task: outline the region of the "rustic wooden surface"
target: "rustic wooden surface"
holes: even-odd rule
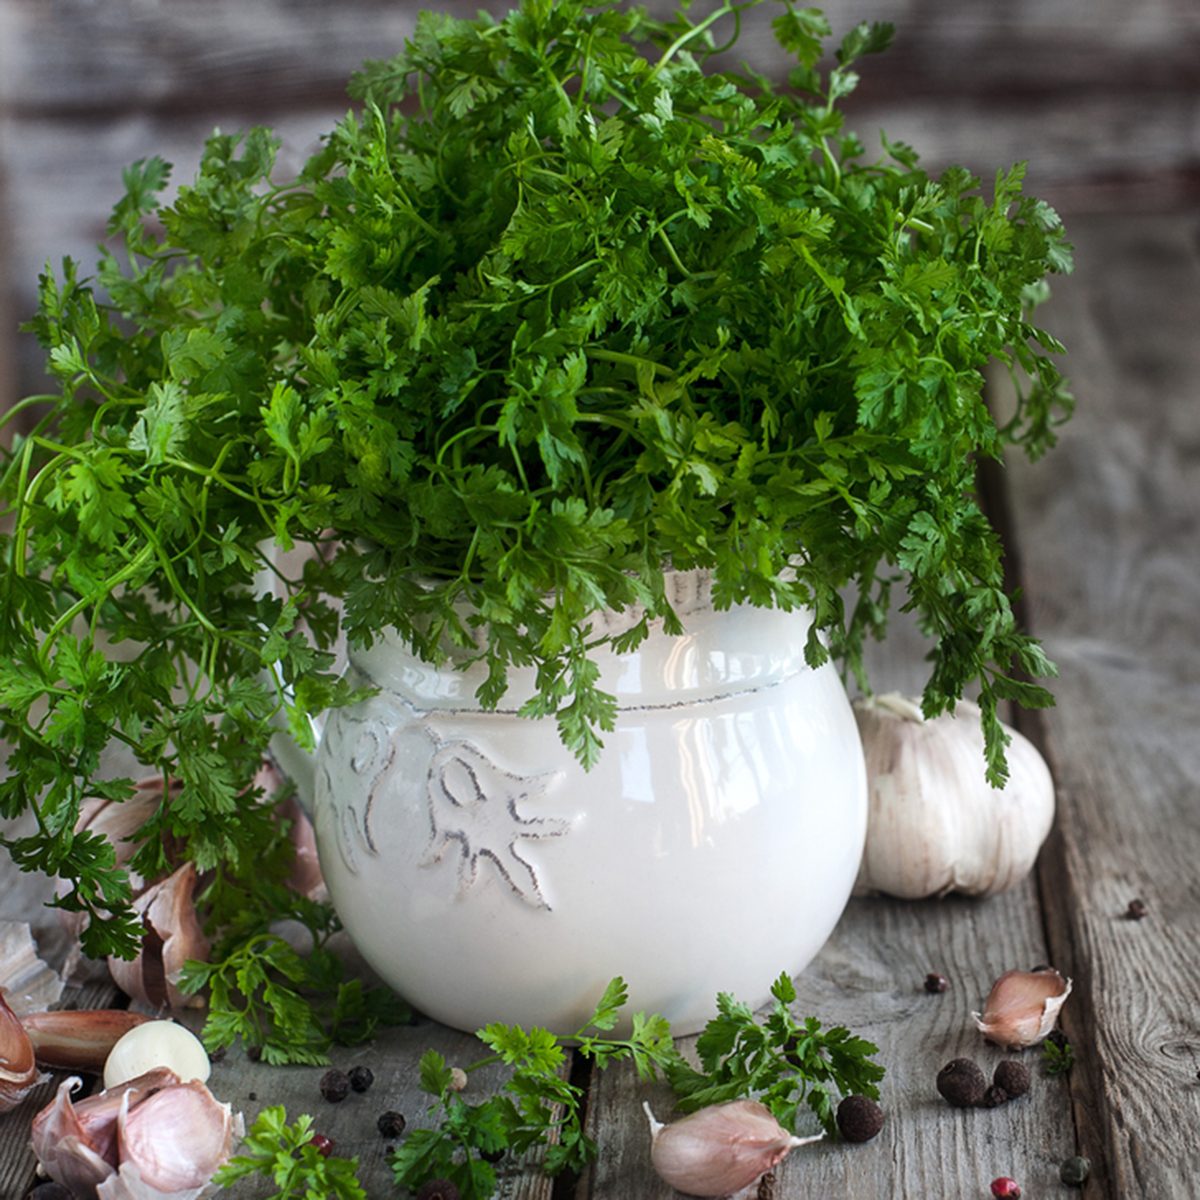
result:
[[[992,502],[1006,525],[1014,581],[1023,585],[1025,618],[1060,665],[1057,709],[1019,722],[1044,748],[1059,784],[1060,817],[1032,881],[987,902],[855,900],[819,959],[798,980],[802,1005],[826,1021],[843,1021],[880,1045],[888,1120],[881,1137],[861,1148],[828,1143],[800,1150],[778,1171],[776,1198],[986,1197],[993,1176],[1013,1174],[1031,1197],[1073,1194],[1056,1181],[1061,1159],[1082,1152],[1096,1164],[1084,1200],[1163,1200],[1195,1196],[1200,1175],[1200,965],[1200,738],[1200,281],[1200,7],[1192,0],[1046,0],[997,5],[986,0],[840,0],[826,7],[839,32],[860,19],[893,19],[902,35],[890,54],[865,65],[854,125],[915,143],[932,167],[961,160],[984,176],[1018,158],[1030,159],[1030,189],[1063,209],[1078,250],[1078,274],[1058,284],[1046,321],[1066,342],[1079,412],[1050,459],[1034,468],[1012,461]],[[37,269],[67,252],[88,261],[127,162],[160,152],[188,178],[206,132],[268,120],[285,136],[285,162],[295,165],[344,108],[343,79],[362,57],[386,55],[410,29],[414,6],[377,0],[184,3],[180,0],[0,0],[0,404],[37,386],[38,358],[12,328],[30,310]],[[416,1088],[416,1057],[430,1046],[461,1062],[476,1057],[470,1038],[427,1024],[391,1032],[370,1048],[341,1054],[337,1065],[370,1064],[378,1079],[370,1092],[330,1107],[317,1094],[318,1069],[267,1069],[232,1051],[214,1070],[213,1087],[251,1117],[268,1102],[312,1112],[343,1153],[359,1154],[370,1196],[395,1196],[374,1117],[394,1107],[418,1125],[425,1105]],[[1063,1020],[1078,1055],[1069,1082],[1039,1077],[1030,1097],[993,1111],[952,1111],[932,1088],[937,1067],[962,1052],[990,1064],[1000,1057],[973,1034],[969,1016],[1002,969],[1050,960],[1076,980]],[[532,1200],[668,1200],[649,1168],[642,1098],[668,1116],[666,1095],[617,1067],[591,1081],[587,1119],[602,1155],[583,1179],[548,1183],[532,1167],[509,1172],[502,1195]],[[0,1200],[20,1200],[33,1180],[27,1121],[49,1086],[0,1122]],[[64,951],[54,914],[40,908],[47,882],[14,875],[0,866],[0,917],[32,920],[51,959]],[[877,654],[875,685],[911,689],[923,678],[919,643],[905,630]],[[952,980],[949,993],[930,997],[920,982],[933,969]],[[110,993],[98,986],[66,995],[76,1006],[106,1002]],[[1141,923],[1122,915],[1135,895],[1150,909]],[[442,6],[467,14],[480,6],[471,0]]]

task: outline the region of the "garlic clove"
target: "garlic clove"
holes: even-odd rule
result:
[[[120,1166],[118,1174],[105,1182],[97,1191],[101,1200],[156,1200],[160,1197],[195,1197],[208,1185],[217,1169],[230,1157],[236,1123],[229,1105],[218,1102],[201,1082],[191,1081],[166,1088],[132,1106],[125,1101],[117,1117]]]
[[[747,1187],[785,1158],[792,1148],[823,1139],[823,1134],[801,1139],[788,1133],[765,1106],[756,1101],[742,1100],[707,1107],[666,1126],[656,1120],[648,1104],[642,1104],[650,1124],[652,1164],[662,1180],[678,1191],[698,1197],[723,1197]]]
[[[20,1021],[0,991],[0,1114],[9,1111],[17,1106],[42,1079],[37,1067],[32,1044]]]
[[[1053,969],[1048,967],[1034,971],[1009,970],[997,979],[986,1000],[983,1013],[972,1013],[978,1028],[988,1040],[1011,1049],[1020,1049],[1038,1044],[1054,1029],[1061,1009],[1072,989],[1072,982]]]
[[[185,996],[177,987],[184,963],[189,959],[206,960],[211,946],[200,925],[194,903],[197,875],[195,865],[189,861],[167,878],[147,889],[134,903],[134,910],[143,916],[147,929],[139,955],[133,960],[109,958],[109,966],[114,982],[131,998],[158,1008],[167,1007],[174,1009],[202,1004],[202,998]]]
[[[43,1172],[76,1196],[93,1196],[98,1185],[114,1173],[116,1166],[116,1111],[106,1121],[97,1118],[86,1124],[71,1101],[70,1094],[82,1084],[78,1076],[71,1076],[61,1083],[52,1102],[34,1117],[31,1129],[31,1146]]]
[[[0,989],[13,1012],[23,1018],[25,1014],[45,1010],[60,999],[64,985],[62,977],[38,956],[29,924],[24,922],[0,921]]]
[[[43,1067],[77,1072],[100,1073],[114,1045],[129,1030],[152,1019],[148,1016],[127,1010],[99,1009],[95,1010],[57,1010],[30,1014],[22,1018],[22,1024],[32,1043],[37,1063]]]
[[[198,1038],[183,1026],[172,1021],[158,1020],[140,1024],[130,1030],[117,1041],[104,1064],[103,1075],[105,1088],[113,1088],[126,1080],[133,1079],[157,1068],[169,1068],[184,1082],[195,1080],[204,1083],[209,1077],[211,1066],[207,1053]]]
[[[135,1103],[162,1087],[180,1083],[178,1077],[169,1070],[158,1070],[73,1104],[69,1095],[81,1085],[79,1077],[70,1077],[60,1085],[53,1100],[34,1117],[31,1128],[31,1145],[40,1165],[45,1173],[78,1196],[92,1196],[99,1184],[113,1174],[118,1164],[117,1120],[122,1103]]]

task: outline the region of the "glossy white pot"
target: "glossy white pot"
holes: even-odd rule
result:
[[[682,1033],[697,1030],[712,1015],[719,990],[758,1005],[781,970],[796,975],[819,951],[844,909],[858,870],[866,829],[866,773],[857,726],[835,669],[810,669],[802,658],[810,617],[747,606],[714,611],[706,573],[680,572],[667,574],[668,595],[687,632],[675,638],[656,629],[633,654],[600,653],[601,686],[618,698],[619,713],[598,765],[587,773],[560,743],[554,723],[514,715],[532,688],[532,671],[515,671],[500,711],[483,711],[473,696],[481,675],[426,665],[393,637],[350,655],[352,676],[378,693],[366,702],[330,713],[314,761],[306,765],[288,745],[278,747],[285,769],[308,783],[322,867],[335,907],[359,950],[379,974],[420,1010],[450,1026],[472,1030],[494,1019],[572,1032],[583,1022],[611,976],[622,974],[631,988],[631,1010],[659,1011]],[[607,614],[593,625],[616,632],[633,624],[638,613]]]

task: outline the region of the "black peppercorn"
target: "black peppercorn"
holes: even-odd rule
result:
[[[776,1192],[775,1188],[776,1178],[773,1171],[769,1171],[760,1177],[756,1194],[756,1200],[775,1200]]]
[[[1080,1188],[1090,1175],[1090,1162],[1086,1157],[1074,1156],[1064,1161],[1060,1168],[1060,1179],[1066,1185]]]
[[[260,1046],[252,1045],[246,1048],[246,1057],[252,1062],[260,1062],[262,1055],[262,1050]]]
[[[479,1155],[480,1159],[490,1164],[495,1164],[500,1162],[505,1156],[505,1149],[497,1149],[495,1150],[480,1150]]]
[[[374,1074],[368,1067],[360,1065],[352,1068],[348,1075],[350,1086],[355,1092],[362,1093],[367,1091],[372,1085],[374,1081]]]
[[[381,1113],[376,1122],[379,1133],[386,1138],[398,1138],[403,1133],[406,1126],[406,1119],[402,1114],[393,1110],[389,1110]]]
[[[851,1095],[844,1098],[839,1105],[836,1114],[836,1122],[843,1137],[847,1142],[862,1143],[871,1140],[880,1132],[884,1119],[883,1111],[875,1101],[864,1095]]]
[[[335,1068],[328,1071],[322,1076],[319,1085],[322,1096],[331,1103],[336,1103],[344,1100],[350,1089],[350,1080],[346,1073]]]
[[[993,1084],[1004,1090],[1009,1098],[1016,1098],[1028,1092],[1031,1084],[1031,1073],[1028,1066],[1016,1059],[1008,1059],[999,1063],[994,1071]]]
[[[990,1108],[994,1108],[1008,1102],[1010,1098],[1009,1094],[1001,1087],[993,1084],[987,1088],[981,1101],[979,1102],[981,1107]]]
[[[416,1200],[460,1200],[460,1191],[453,1182],[443,1179],[436,1179],[427,1182],[416,1192]]]
[[[1128,919],[1140,921],[1148,915],[1148,908],[1144,901],[1139,898],[1135,898],[1130,901],[1127,909],[1126,916]]]
[[[930,972],[925,978],[924,985],[924,989],[927,993],[934,994],[944,993],[948,990],[950,985],[948,980],[943,974]]]
[[[1048,1034],[1045,1040],[1060,1050],[1064,1049],[1068,1044],[1068,1040],[1065,1034],[1059,1029],[1055,1029]]]
[[[966,1108],[978,1105],[982,1102],[989,1086],[982,1071],[976,1063],[966,1058],[957,1058],[944,1066],[938,1074],[936,1082],[937,1090],[953,1106]]]

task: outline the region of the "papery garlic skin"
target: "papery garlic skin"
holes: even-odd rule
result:
[[[193,1080],[203,1083],[210,1077],[211,1065],[207,1053],[198,1038],[183,1026],[171,1021],[162,1020],[138,1025],[122,1036],[113,1047],[104,1065],[103,1076],[105,1088],[111,1088],[151,1070],[163,1067],[170,1069],[184,1082]]]
[[[135,900],[132,906],[149,928],[138,955],[132,961],[110,957],[109,966],[113,981],[131,998],[158,1008],[167,1007],[174,1009],[203,1004],[202,998],[185,996],[178,987],[184,964],[189,959],[206,961],[212,945],[204,934],[195,910],[194,895],[198,880],[195,864],[187,862],[168,877],[147,889]]]
[[[1008,890],[1027,876],[1052,825],[1055,807],[1054,786],[1047,764],[1034,745],[1015,730],[1004,727],[1011,738],[1007,751],[1010,778],[1003,789],[992,788],[986,780],[979,706],[960,700],[954,714],[925,721],[918,702],[892,693],[854,702],[867,767],[869,800],[868,832],[855,893],[877,892],[912,900],[955,892],[985,896]]]
[[[704,1108],[667,1126],[657,1121],[647,1103],[643,1107],[650,1124],[652,1165],[665,1183],[681,1192],[698,1197],[724,1197],[749,1186],[784,1159],[793,1148],[822,1139],[823,1134],[801,1139],[786,1132],[766,1107],[757,1101],[740,1100]]]
[[[72,1103],[71,1094],[82,1083],[78,1077],[70,1077],[61,1083],[53,1100],[34,1117],[31,1128],[31,1147],[43,1171],[78,1197],[90,1200],[99,1185],[116,1171],[118,1164],[118,1117],[122,1106],[138,1102],[161,1088],[179,1084],[178,1078],[172,1071],[161,1069],[143,1075],[120,1086],[83,1099],[77,1104]]]
[[[116,1171],[116,1107],[106,1119],[85,1120],[71,1102],[70,1094],[81,1086],[81,1078],[72,1076],[61,1083],[52,1102],[35,1116],[31,1130],[31,1146],[40,1166],[49,1177],[78,1197],[94,1197],[96,1187]]]
[[[0,921],[0,992],[13,1012],[22,1019],[28,1014],[43,1011],[59,1000],[64,986],[62,977],[38,956],[30,925],[26,922]]]
[[[6,1001],[4,993],[0,991],[0,1114],[9,1111],[17,1106],[33,1088],[41,1082],[42,1077],[37,1068],[32,1044],[20,1021]]]
[[[1055,1027],[1061,1009],[1072,989],[1072,981],[1050,967],[1031,972],[1013,970],[1006,972],[996,980],[985,1003],[984,1012],[972,1014],[978,1028],[988,1040],[1009,1049],[1023,1049],[1041,1043]]]
[[[124,1103],[117,1119],[120,1168],[97,1188],[98,1200],[193,1200],[204,1191],[218,1168],[227,1160],[240,1125],[229,1105],[217,1102],[203,1083],[191,1082],[169,1087],[134,1105]]]

